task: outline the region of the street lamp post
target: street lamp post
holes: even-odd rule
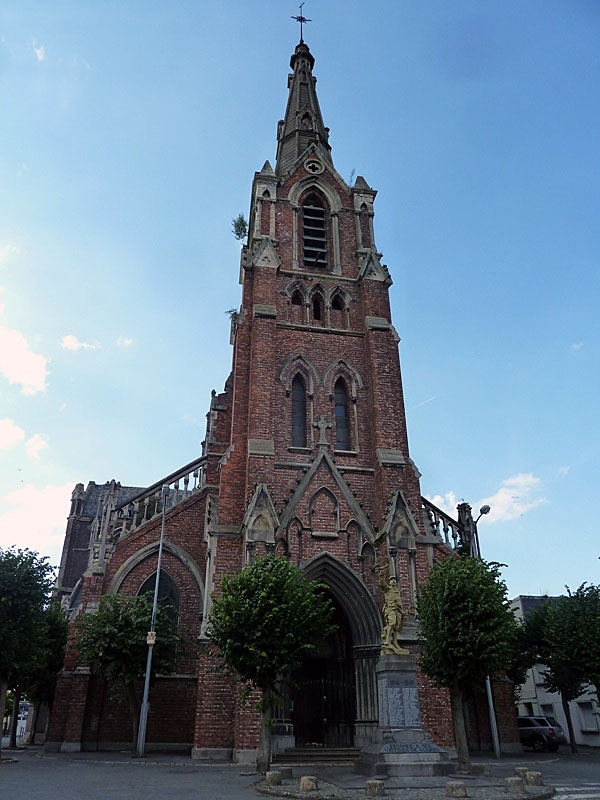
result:
[[[156,639],[156,634],[155,630],[159,590],[160,574],[163,548],[166,510],[167,501],[169,494],[169,486],[165,484],[162,488],[162,515],[157,567],[152,611],[150,629],[147,636],[148,649],[144,689],[139,721],[137,745],[137,757],[144,757],[145,751],[145,743],[147,722],[149,703],[148,704],[153,649]]]
[[[482,559],[478,533],[477,524],[482,515],[487,515],[492,508],[488,505],[483,505],[480,509],[480,513],[474,521],[471,512],[471,508],[468,503],[461,503],[458,508],[459,516],[459,522],[469,548],[469,553],[472,558]],[[491,736],[495,755],[498,759],[501,757],[498,729],[490,677],[488,675],[485,680]]]
[[[490,676],[488,675],[485,680],[491,733],[495,756],[500,759],[501,755],[496,715],[494,705]],[[471,542],[472,556],[482,559],[478,533],[477,524],[482,515],[487,515],[491,509],[490,505],[485,505],[480,508],[480,514],[473,523],[473,536]]]

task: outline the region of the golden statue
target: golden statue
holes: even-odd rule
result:
[[[408,655],[409,651],[399,646],[397,640],[397,634],[401,630],[404,616],[402,602],[397,583],[397,578],[391,575],[386,582],[383,565],[379,564],[378,568],[379,578],[379,584],[384,594],[384,604],[382,610],[385,625],[382,631],[382,642],[381,655]]]

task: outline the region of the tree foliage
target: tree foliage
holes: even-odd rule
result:
[[[47,607],[52,587],[53,570],[46,557],[41,557],[34,551],[11,548],[0,551],[0,720],[4,715],[7,689],[9,685],[14,686],[26,673],[44,645],[44,613]]]
[[[508,606],[506,586],[500,576],[500,565],[469,557],[449,557],[444,562],[435,564],[418,597],[418,612],[422,650],[420,662],[423,669],[439,686],[448,688],[450,692],[460,770],[466,771],[471,767],[463,715],[463,700],[469,694],[482,688],[485,678],[496,671],[505,670],[510,665],[519,626]]]
[[[58,600],[54,599],[49,604],[43,613],[40,621],[39,642],[38,648],[32,652],[32,657],[23,672],[21,683],[23,689],[29,700],[37,705],[44,702],[51,706],[53,698],[57,675],[63,665],[65,654],[68,631],[68,622],[63,609]]]
[[[236,239],[239,241],[245,238],[248,232],[248,224],[243,214],[241,212],[237,217],[232,220],[232,231]]]
[[[135,693],[135,682],[145,675],[148,652],[147,635],[150,628],[153,601],[146,595],[133,597],[115,594],[102,596],[97,611],[79,617],[76,624],[75,645],[81,659],[102,676],[114,687],[123,686],[126,692],[132,720],[133,743],[135,748],[139,715],[139,701]],[[152,671],[153,676],[158,672],[172,672],[175,647],[179,639],[173,623],[166,609],[158,606],[156,621],[156,643],[153,648]]]
[[[500,565],[467,557],[462,559],[450,558],[434,566],[419,596],[418,612],[421,629],[422,654],[421,665],[428,675],[439,685],[449,688],[458,683],[464,691],[475,691],[489,673],[504,669],[509,665],[512,652],[511,646],[518,628],[516,621],[508,606],[506,586],[500,577]]]
[[[546,666],[542,672],[545,690],[560,694],[569,732],[572,750],[576,750],[574,732],[570,713],[569,702],[577,697],[591,684],[597,691],[600,680],[600,587],[584,583],[574,593],[567,589],[567,595],[547,599],[543,605],[529,612],[525,619],[528,642],[535,655],[535,661]]]
[[[300,570],[283,557],[267,556],[256,560],[232,577],[223,576],[220,596],[214,597],[207,633],[208,637],[218,647],[221,660],[244,681],[263,691],[263,722],[257,767],[262,772],[269,768],[270,761],[269,714],[278,679],[297,669],[320,641],[336,629],[332,622],[333,608],[331,600],[324,595],[324,586],[306,579]]]
[[[112,684],[131,685],[145,674],[148,647],[147,638],[152,612],[152,600],[146,595],[133,597],[116,594],[102,596],[97,611],[79,617],[76,626],[76,647],[82,659],[101,674]],[[171,672],[173,667],[173,649],[178,638],[167,613],[160,606],[157,610],[156,627],[157,635],[153,653],[153,672]]]

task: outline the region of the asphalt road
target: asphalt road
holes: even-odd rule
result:
[[[28,800],[144,800],[247,800],[258,797],[252,789],[257,777],[248,766],[221,764],[210,765],[192,761],[188,758],[150,755],[144,760],[131,759],[127,754],[45,754],[39,747],[16,752],[3,751],[4,756],[15,756],[17,762],[0,764],[0,800],[22,797]],[[515,766],[525,766],[542,772],[546,785],[554,785],[557,789],[556,800],[600,800],[600,752],[589,749],[575,755],[562,748],[558,754],[538,754],[529,752],[496,760],[487,755],[473,758],[474,763],[485,764],[486,775],[513,775]],[[364,777],[339,768],[320,768],[313,771],[340,786],[364,789]]]
[[[30,800],[193,800],[204,798],[219,800],[246,800],[253,797],[251,786],[257,779],[256,775],[242,775],[249,769],[231,765],[198,765],[190,761],[186,764],[162,762],[158,764],[151,759],[141,761],[133,760],[118,762],[85,758],[78,759],[64,755],[44,757],[30,750],[14,754],[18,762],[0,765],[0,800],[23,798]],[[13,755],[5,751],[4,756]]]
[[[545,783],[556,788],[555,800],[600,800],[600,748],[582,748],[578,754],[571,754],[568,747],[561,747],[558,753],[550,753],[536,754],[529,750],[517,756],[503,758],[495,763],[486,757],[486,771],[490,774],[494,773],[506,775],[513,771],[515,766],[528,766],[543,773]],[[485,759],[474,759],[481,762]]]

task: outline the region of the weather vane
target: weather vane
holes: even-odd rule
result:
[[[302,10],[304,3],[303,1],[299,6],[300,15],[290,17],[300,23],[300,43],[303,43],[303,24],[313,21],[309,19],[302,15]]]

